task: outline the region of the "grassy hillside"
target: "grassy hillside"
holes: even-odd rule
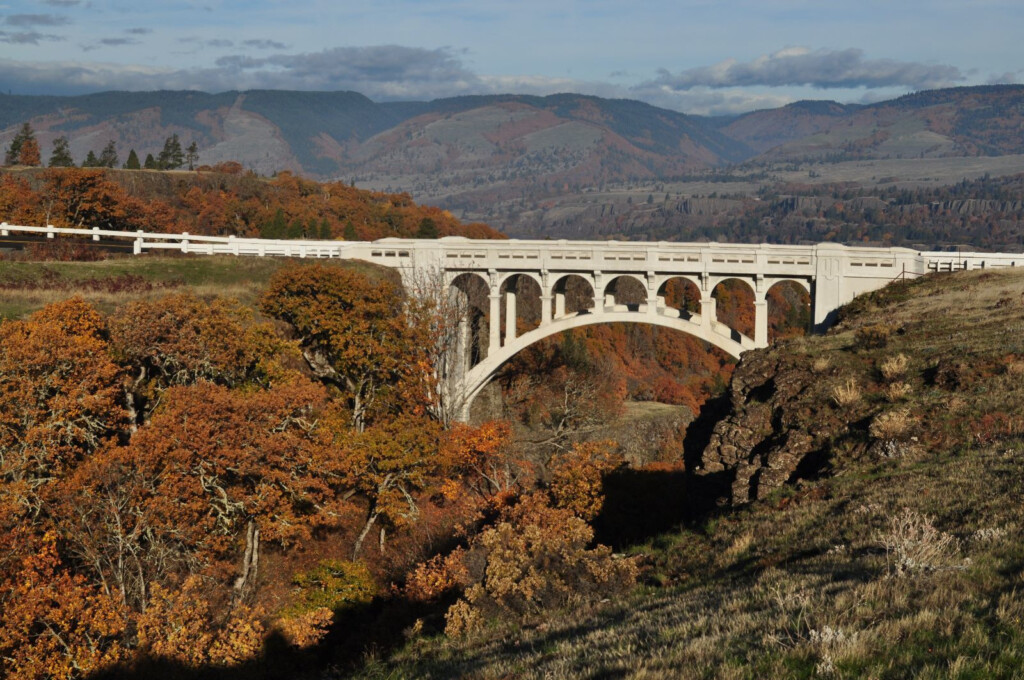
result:
[[[107,314],[128,301],[158,297],[185,288],[202,297],[223,296],[237,299],[251,308],[272,274],[295,260],[285,258],[240,258],[229,256],[160,257],[159,256],[116,258],[91,262],[0,261],[0,320],[23,318],[51,303],[77,294]],[[379,276],[392,276],[393,272],[359,261],[341,261],[338,266],[358,269],[364,273]]]
[[[675,530],[627,548],[642,561],[645,586],[626,599],[550,613],[521,626],[493,620],[485,632],[468,638],[414,637],[390,657],[370,660],[359,674],[364,678],[777,677],[1020,677],[1024,657],[1024,272],[972,272],[928,277],[862,297],[844,310],[844,321],[828,336],[794,340],[750,355],[735,372],[730,417],[737,421],[772,401],[771,423],[805,428],[804,436],[818,436],[812,464],[797,465],[788,483],[745,506],[712,510]],[[768,362],[776,367],[770,384],[753,381],[750,366]],[[691,478],[691,498],[714,486],[711,475]],[[735,451],[737,459],[756,465],[766,447]],[[769,399],[779,386],[785,386],[783,399]],[[817,423],[830,423],[825,432],[816,432]]]

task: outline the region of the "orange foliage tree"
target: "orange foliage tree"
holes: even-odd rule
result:
[[[0,452],[0,478],[7,499],[15,499],[20,511],[34,516],[42,512],[46,497],[45,488],[49,482],[65,473],[126,424],[125,412],[121,405],[123,371],[109,357],[105,319],[79,297],[49,305],[26,320],[0,322]]]
[[[410,354],[413,350],[398,288],[388,280],[374,281],[352,270],[316,264],[286,268],[273,276],[260,302],[260,308],[265,314],[291,324],[298,335],[302,352],[312,371],[322,380],[336,387],[344,397],[350,410],[352,427],[361,431],[377,410],[390,406],[386,393],[399,383],[410,367]]]

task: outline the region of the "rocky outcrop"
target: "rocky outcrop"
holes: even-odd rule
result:
[[[734,373],[730,388],[728,413],[715,425],[696,474],[728,479],[728,502],[741,503],[755,500],[804,475],[813,475],[827,459],[827,443],[846,428],[846,422],[836,416],[822,386],[821,376],[812,372],[805,357],[783,352],[778,345],[772,349],[748,352]]]

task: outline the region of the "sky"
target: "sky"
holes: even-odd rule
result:
[[[80,94],[110,90],[190,89],[211,92],[254,89],[355,90],[376,101],[423,100],[470,94],[512,93],[541,95],[568,92],[635,99],[690,114],[723,115],[783,105],[801,99],[826,99],[849,103],[867,103],[936,87],[1019,82],[1024,79],[1024,0],[361,0],[188,0],[161,2],[154,0],[0,0],[0,91],[15,94]]]

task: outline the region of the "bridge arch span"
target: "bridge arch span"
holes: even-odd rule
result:
[[[493,378],[501,367],[518,353],[539,341],[565,331],[592,325],[611,323],[640,323],[663,327],[682,332],[704,341],[738,359],[741,353],[755,347],[754,341],[711,319],[694,316],[688,319],[664,313],[649,313],[616,309],[607,309],[602,311],[590,311],[555,319],[514,339],[493,352],[465,373],[463,388],[464,399],[463,408],[467,418],[470,406],[477,395]]]

